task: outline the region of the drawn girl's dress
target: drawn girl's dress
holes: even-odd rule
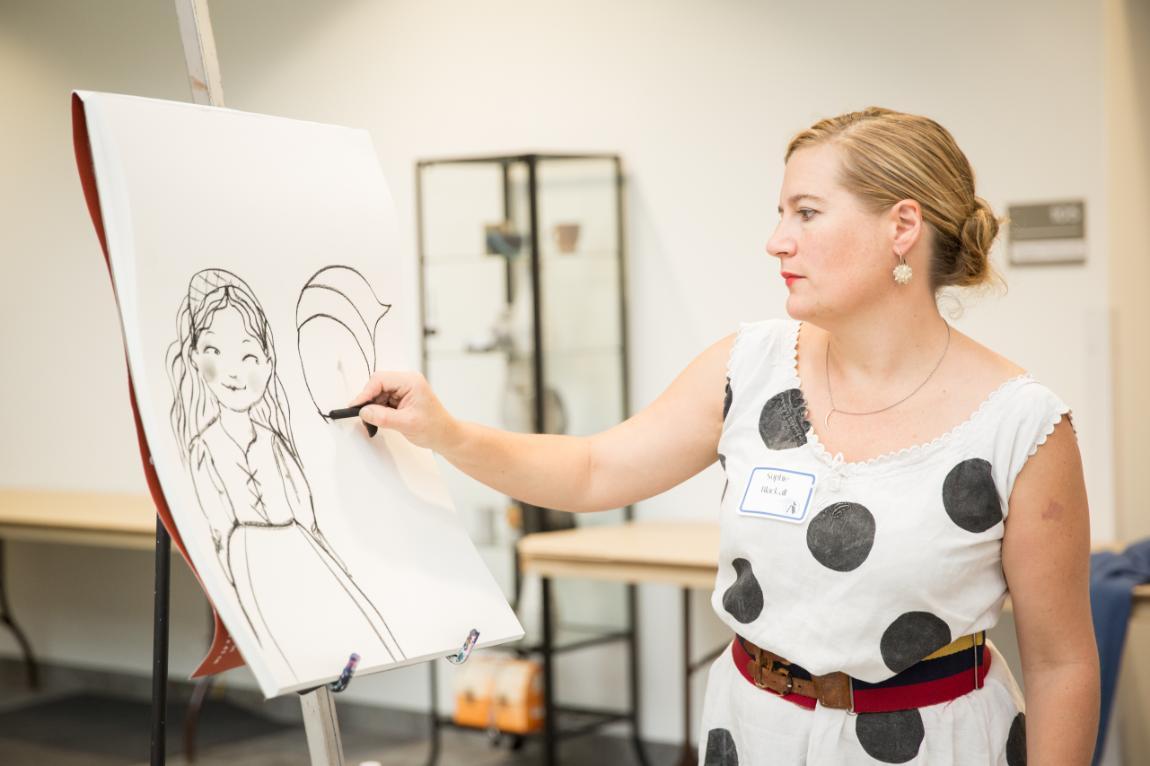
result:
[[[345,566],[316,527],[310,491],[303,470],[282,438],[265,426],[252,420],[253,436],[246,446],[234,440],[218,419],[206,427],[190,444],[190,467],[200,505],[208,516],[225,570],[236,591],[245,616],[266,653],[281,660],[295,678],[312,676],[310,669],[296,667],[295,658],[306,657],[308,647],[322,646],[331,651],[320,674],[339,670],[331,664],[346,656],[381,641],[393,661],[404,657],[379,613],[352,579]]]

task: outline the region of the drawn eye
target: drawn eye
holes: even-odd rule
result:
[[[255,354],[249,353],[242,358],[242,362],[248,362],[249,360],[253,362],[258,364],[261,360]]]
[[[219,355],[220,353],[219,349],[211,345],[207,345],[203,348],[202,353],[206,353],[210,354]]]

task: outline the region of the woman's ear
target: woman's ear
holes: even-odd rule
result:
[[[904,199],[894,204],[891,209],[891,219],[894,229],[893,244],[900,253],[907,253],[913,248],[923,233],[923,223],[921,207],[917,201],[910,199]]]

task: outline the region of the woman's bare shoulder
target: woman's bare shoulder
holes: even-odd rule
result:
[[[960,349],[961,367],[968,371],[972,386],[987,385],[992,387],[1014,377],[1027,373],[1026,369],[1012,360],[964,334],[954,331],[960,339]]]

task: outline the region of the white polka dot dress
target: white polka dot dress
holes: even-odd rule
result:
[[[1026,372],[1002,383],[966,421],[932,441],[852,464],[826,450],[808,422],[795,357],[800,323],[789,318],[742,325],[731,353],[719,455],[727,480],[722,494],[720,563],[711,605],[732,631],[818,675],[840,670],[869,684],[886,680],[958,638],[996,625],[1007,591],[1001,563],[1001,545],[1009,495],[1018,472],[1070,407]],[[990,644],[991,663],[984,687],[947,702],[897,712],[856,714],[820,705],[811,710],[755,687],[739,672],[727,651],[710,668],[701,728],[699,759],[704,766],[765,766],[769,764],[917,764],[973,766],[1025,764],[1025,722],[1022,696],[1002,656]]]

